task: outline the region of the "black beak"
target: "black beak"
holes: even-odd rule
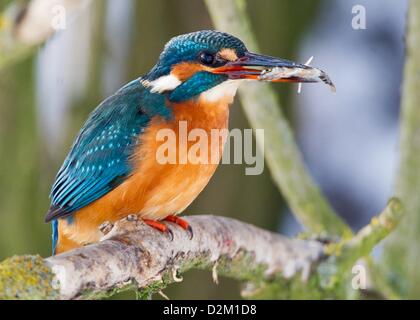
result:
[[[292,61],[254,53],[246,52],[243,56],[234,61],[226,63],[224,66],[214,69],[213,73],[226,75],[231,79],[245,79],[275,82],[323,82],[327,84],[333,89],[336,89],[328,76],[324,71],[310,66],[298,63]]]

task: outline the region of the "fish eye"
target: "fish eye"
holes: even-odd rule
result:
[[[215,61],[215,55],[209,52],[202,52],[201,54],[200,52],[199,58],[200,62],[205,65],[213,65],[213,64]]]

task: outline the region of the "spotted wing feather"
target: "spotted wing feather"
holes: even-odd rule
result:
[[[138,81],[134,81],[123,88],[107,99],[94,110],[81,130],[56,178],[51,191],[51,206],[45,218],[47,222],[54,219],[68,216],[103,196],[122,183],[131,173],[133,169],[130,159],[142,133],[149,123],[152,117],[156,115],[167,115],[167,109],[163,100],[147,91]]]

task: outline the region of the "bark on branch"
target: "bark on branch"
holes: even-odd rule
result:
[[[67,253],[46,259],[47,264],[51,267],[60,283],[60,297],[67,299],[77,298],[87,294],[93,295],[128,286],[140,288],[154,288],[144,293],[149,294],[159,288],[165,287],[168,283],[180,280],[179,274],[194,267],[214,270],[214,274],[226,275],[241,280],[252,280],[259,277],[263,278],[281,272],[287,279],[302,271],[302,278],[306,279],[312,266],[323,258],[323,246],[314,241],[291,240],[281,236],[232,219],[213,216],[198,216],[187,218],[194,231],[194,238],[190,240],[187,233],[178,227],[171,227],[174,234],[173,240],[143,224],[140,220],[131,221],[127,219],[120,220],[100,243]]]
[[[295,297],[304,295],[308,297],[338,297],[337,283],[342,284],[347,277],[348,269],[361,257],[368,254],[377,243],[387,236],[401,218],[402,210],[399,200],[393,199],[381,215],[352,239],[326,245],[316,240],[291,239],[229,218],[214,216],[196,216],[187,218],[195,233],[191,241],[186,232],[176,226],[171,226],[174,236],[173,241],[167,236],[147,226],[141,221],[131,217],[118,221],[100,242],[63,254],[43,259],[38,256],[25,256],[9,258],[0,264],[0,299],[77,299],[98,298],[110,295],[115,292],[130,289],[138,290],[143,297],[148,297],[173,282],[181,281],[180,274],[192,268],[212,270],[215,280],[218,274],[251,283],[246,287],[245,296],[263,298]]]
[[[265,279],[276,274],[281,274],[288,279],[300,273],[303,280],[308,278],[311,268],[323,258],[323,246],[317,241],[291,240],[283,236],[228,218],[212,216],[197,216],[187,218],[194,231],[194,238],[190,240],[187,233],[178,227],[171,226],[174,236],[173,241],[167,236],[147,226],[141,221],[128,218],[118,221],[102,241],[67,253],[44,259],[47,268],[34,275],[29,274],[36,271],[31,266],[36,260],[23,259],[23,275],[32,279],[41,278],[54,283],[55,291],[50,292],[48,298],[70,299],[99,297],[112,291],[132,288],[147,289],[142,293],[147,296],[172,282],[180,281],[179,274],[192,268],[212,269],[214,277],[218,274],[245,281],[249,280]],[[0,297],[7,298],[24,298],[33,297],[34,290],[29,290],[19,285],[16,292],[3,293],[1,289],[16,287],[16,282],[7,284],[1,281],[8,281],[4,263],[2,268],[0,264]],[[51,268],[52,277],[45,271]],[[14,270],[12,274],[19,274]],[[7,279],[1,279],[3,275]],[[45,294],[44,290],[40,295]]]

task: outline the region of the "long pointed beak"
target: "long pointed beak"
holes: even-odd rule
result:
[[[231,79],[245,79],[275,82],[297,82],[302,83],[323,82],[330,86],[333,91],[335,91],[335,87],[327,74],[322,70],[306,65],[283,59],[247,52],[245,55],[233,62],[229,62],[223,66],[215,69],[211,72],[218,74],[225,74]]]

